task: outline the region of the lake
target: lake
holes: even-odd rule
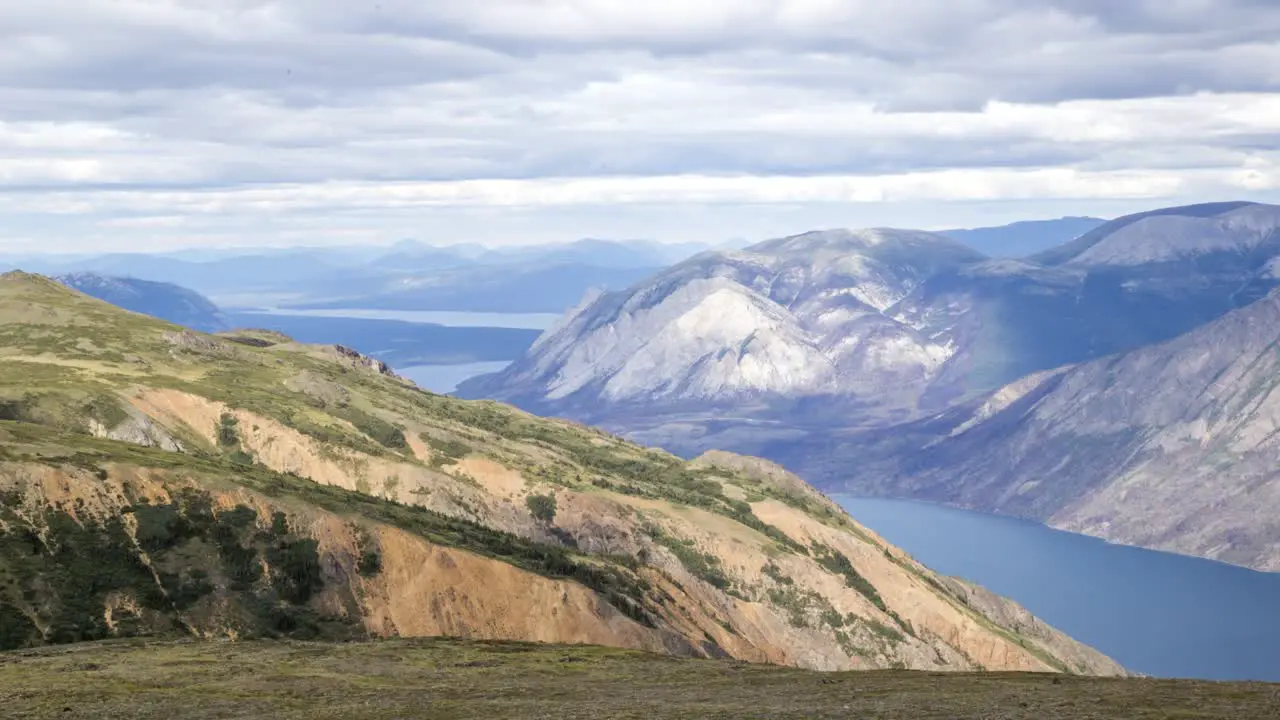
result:
[[[562,316],[554,313],[504,313],[449,311],[430,311],[351,309],[327,309],[305,310],[280,308],[235,309],[237,315],[264,314],[282,316],[313,317],[328,317],[435,324],[451,327],[483,327],[546,330]]]
[[[1058,531],[1036,523],[918,502],[837,496],[836,500],[855,518],[939,573],[962,577],[1019,602],[1043,620],[1136,671],[1155,676],[1280,681],[1280,573],[1262,573],[1207,560],[1110,544],[1092,537]]]
[[[510,364],[509,360],[497,362],[481,362],[446,365],[421,365],[395,369],[397,373],[411,380],[424,389],[441,394],[452,393],[460,383],[472,377],[500,371]]]

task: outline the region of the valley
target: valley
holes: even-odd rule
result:
[[[204,335],[114,308],[38,276],[12,272],[0,279],[0,362],[17,371],[0,376],[0,541],[0,637],[8,648],[138,635],[169,637],[343,639],[461,635],[473,638],[600,644],[687,657],[717,657],[827,670],[901,667],[935,670],[993,669],[1125,675],[1121,666],[1041,622],[1015,604],[956,579],[938,576],[848,517],[836,504],[781,468],[756,459],[714,452],[690,463],[577,424],[541,419],[492,402],[470,402],[423,392],[378,361],[336,346],[308,345],[265,331]]]

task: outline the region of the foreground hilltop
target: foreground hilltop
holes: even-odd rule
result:
[[[604,645],[686,656],[725,657],[827,670],[886,667],[1123,673],[1115,663],[1046,626],[1010,601],[928,570],[848,517],[831,501],[778,467],[750,458],[713,453],[691,463],[572,423],[540,419],[492,402],[468,402],[423,392],[379,363],[342,348],[300,345],[272,332],[201,334],[109,306],[40,276],[13,272],[0,278],[0,627],[1,648],[139,635],[248,638],[270,636],[323,639],[439,635]]]
[[[220,644],[147,642],[134,640],[0,654],[0,698],[7,712],[20,717],[69,719],[115,717],[174,720],[202,720],[209,717],[334,718],[636,718],[753,718],[916,720],[1165,720],[1176,717],[1203,720],[1273,720],[1280,686],[1257,683],[1214,683],[1201,681],[1070,677],[1028,673],[946,674],[903,671],[824,673],[741,663],[676,658],[606,648],[447,640],[412,640],[322,645],[289,642]]]

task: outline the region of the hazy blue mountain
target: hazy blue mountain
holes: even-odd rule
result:
[[[668,244],[643,240],[622,240],[583,239],[571,243],[494,249],[477,258],[478,261],[495,264],[535,263],[540,264],[572,264],[609,268],[659,268],[679,262],[708,249],[708,245],[697,243]]]
[[[467,245],[434,246],[410,239],[383,247],[272,248],[254,252],[243,249],[185,250],[162,254],[118,253],[94,256],[47,256],[23,259],[23,267],[50,275],[85,272],[173,283],[208,295],[231,307],[264,306],[303,306],[518,312],[562,312],[591,288],[620,289],[698,251],[702,245],[669,245],[648,241],[582,240],[574,243],[501,248]]]
[[[284,308],[301,309],[349,308],[396,310],[447,310],[481,312],[561,312],[572,306],[591,288],[614,289],[624,288],[656,272],[654,267],[623,268],[570,264],[526,266],[486,265],[443,268],[431,273],[398,276],[362,285],[356,293],[344,292],[322,300],[285,303]],[[351,284],[335,286],[341,290],[349,289]]]
[[[125,277],[114,277],[91,273],[74,273],[55,277],[59,282],[86,294],[130,311],[148,315],[204,332],[216,332],[228,329],[227,317],[211,301],[194,291],[177,285]]]
[[[34,266],[38,271],[55,274],[82,273],[127,277],[177,284],[208,295],[217,295],[232,292],[256,292],[281,291],[313,284],[342,272],[350,272],[351,268],[319,252],[307,249],[251,255],[235,256],[203,261],[187,260],[170,257],[137,253],[108,254],[92,258],[73,260],[51,258]]]
[[[941,232],[991,257],[1023,258],[1068,242],[1106,223],[1104,219],[1081,216],[1072,216],[1049,220],[1022,221],[1001,226],[948,230]]]

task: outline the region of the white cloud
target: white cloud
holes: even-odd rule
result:
[[[491,227],[529,237],[670,233],[672,218],[697,215],[688,231],[754,236],[788,217],[799,223],[845,214],[849,224],[918,219],[924,206],[934,227],[993,213],[1009,220],[1051,207],[1081,214],[1140,200],[1148,205],[1243,196],[1276,200],[1280,107],[1280,8],[1268,1],[980,0],[871,2],[859,0],[515,0],[347,3],[336,0],[48,0],[0,4],[0,216],[10,238],[46,237],[64,246],[244,242],[392,240],[404,235],[451,234]]]

